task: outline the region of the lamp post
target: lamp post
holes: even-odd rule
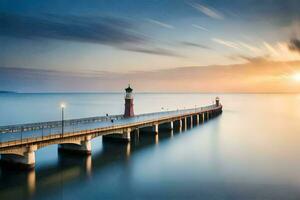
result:
[[[66,107],[64,103],[63,103],[60,105],[61,109],[61,114],[62,122],[61,120],[62,126],[61,137],[63,137],[64,131],[64,111],[65,107]]]

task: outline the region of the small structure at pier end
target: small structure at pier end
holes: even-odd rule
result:
[[[133,90],[130,86],[129,84],[128,87],[124,90],[126,91],[125,98],[125,108],[124,117],[126,118],[130,117],[134,117],[133,101],[133,96],[132,92]]]
[[[215,97],[217,98],[215,100],[217,108],[219,105],[220,107],[220,101],[219,97]]]

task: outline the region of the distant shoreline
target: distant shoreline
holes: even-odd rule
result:
[[[137,91],[136,94],[221,94],[245,94],[300,94],[300,93],[294,92],[231,92],[233,93],[229,92],[143,92]],[[98,92],[25,92],[7,91],[0,91],[0,94],[41,94],[123,94],[123,92],[115,92],[117,91],[109,92],[104,92],[106,91]]]
[[[18,92],[12,91],[0,91],[0,94],[16,94]]]

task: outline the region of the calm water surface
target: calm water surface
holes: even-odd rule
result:
[[[58,154],[56,145],[46,147],[36,151],[36,170],[28,172],[17,172],[2,168],[0,172],[0,200],[25,199],[165,199],[220,199],[224,200],[243,199],[300,199],[300,127],[299,123],[300,115],[300,95],[263,94],[251,95],[240,94],[236,95],[224,94],[219,95],[224,106],[223,114],[216,118],[201,125],[180,133],[176,131],[160,131],[158,138],[151,134],[141,133],[140,138],[134,140],[128,145],[102,143],[102,137],[97,138],[92,141],[92,156],[75,156]],[[0,126],[11,124],[60,119],[59,103],[64,101],[67,105],[66,112],[66,118],[73,118],[103,115],[107,113],[112,114],[118,114],[123,112],[123,94],[1,94],[0,99]],[[181,108],[192,108],[196,105],[209,105],[216,95],[212,94],[135,94],[135,113],[151,112]]]

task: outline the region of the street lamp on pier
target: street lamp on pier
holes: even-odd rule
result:
[[[61,122],[62,124],[61,137],[63,137],[64,131],[64,110],[66,106],[64,103],[61,103],[60,108],[61,106]]]

